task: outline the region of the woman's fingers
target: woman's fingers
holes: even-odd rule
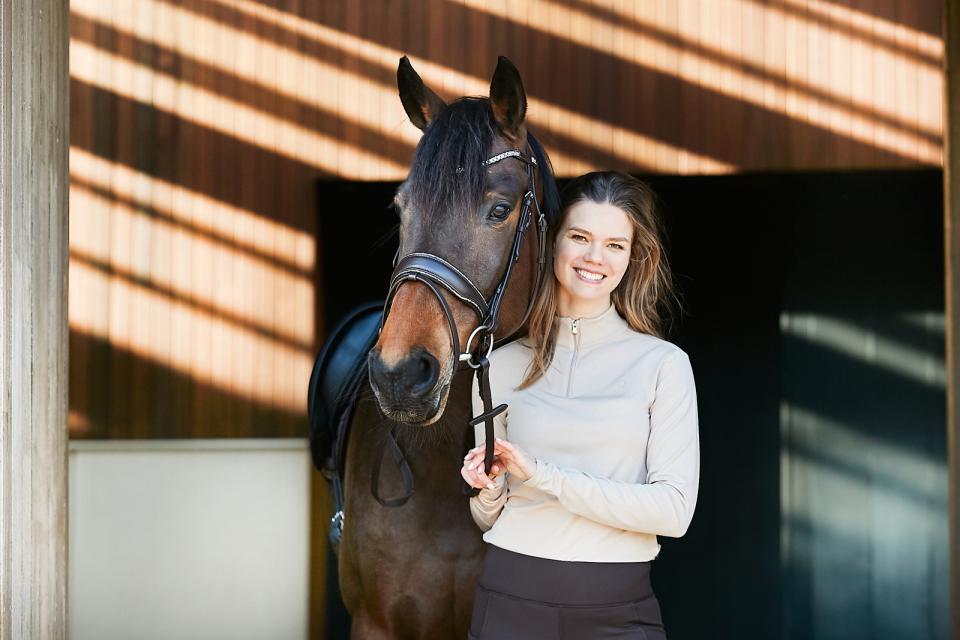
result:
[[[514,450],[503,448],[495,448],[495,456],[501,458],[506,462],[511,462],[516,461],[518,457],[516,451]]]
[[[508,447],[500,446],[500,442],[506,441],[494,442],[494,457],[489,474],[484,472],[484,463],[486,452],[486,444],[482,443],[469,450],[464,457],[464,463],[461,469],[461,475],[470,486],[478,488],[489,488],[493,486],[492,479],[508,471],[515,464],[513,453]]]
[[[491,479],[484,471],[484,463],[482,459],[477,464],[471,463],[471,467],[474,481],[474,485],[478,488],[493,488],[493,484]]]
[[[483,488],[483,486],[478,484],[471,469],[465,466],[461,468],[461,475],[464,481],[470,486],[476,488]]]
[[[461,470],[461,475],[466,482],[472,487],[481,489],[487,487],[492,484],[491,480],[483,471],[483,461],[481,460],[478,464],[468,456],[465,460]]]
[[[499,457],[505,461],[512,474],[515,474],[518,479],[525,480],[529,478],[535,471],[536,465],[536,460],[529,455],[519,446],[503,439],[497,438],[495,442],[495,451]]]

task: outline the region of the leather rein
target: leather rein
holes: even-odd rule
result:
[[[547,222],[537,197],[536,180],[537,160],[532,153],[528,155],[516,148],[495,155],[482,162],[482,166],[487,167],[509,158],[515,158],[525,163],[528,177],[528,189],[524,195],[510,255],[499,283],[488,301],[470,278],[448,261],[431,253],[413,252],[403,257],[395,266],[381,319],[381,331],[394,297],[402,283],[413,280],[426,284],[436,297],[447,320],[458,369],[462,362],[474,369],[484,410],[468,421],[468,429],[464,439],[466,448],[472,448],[474,427],[482,422],[485,429],[485,472],[489,474],[494,456],[494,418],[507,409],[506,403],[493,407],[489,378],[489,356],[492,352],[502,304],[514,265],[519,259],[525,233],[535,220],[538,237],[538,257],[536,281],[520,327],[526,323],[534,303],[534,297],[544,275]],[[376,500],[384,507],[402,506],[414,493],[413,474],[400,448],[393,427],[388,434],[386,449],[399,467],[404,482],[404,494],[398,497],[385,499],[380,496],[378,487],[382,453],[373,466],[371,481],[371,490]],[[479,323],[468,338],[465,346],[461,349],[455,318],[442,290],[446,290],[473,310],[478,317]],[[468,490],[464,492],[474,496],[480,490],[473,488]]]

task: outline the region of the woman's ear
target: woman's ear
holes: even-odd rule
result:
[[[411,122],[422,131],[436,118],[446,105],[440,97],[426,86],[411,64],[406,55],[400,59],[397,72],[397,79],[400,99]]]

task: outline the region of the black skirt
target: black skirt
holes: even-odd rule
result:
[[[651,562],[598,563],[558,561],[519,554],[488,544],[486,557],[476,593],[469,635],[469,640],[574,640],[615,638],[645,640],[666,640],[658,601],[652,590],[650,579]]]

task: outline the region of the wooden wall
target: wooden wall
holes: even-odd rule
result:
[[[71,434],[75,437],[123,437],[304,436],[305,388],[315,348],[315,208],[311,192],[314,178],[333,175],[308,159],[310,137],[301,138],[304,103],[286,98],[276,85],[299,69],[282,67],[280,59],[247,45],[260,40],[255,22],[246,40],[199,10],[216,8],[213,2],[179,3],[79,0],[72,4],[71,63],[72,130],[71,137]],[[299,46],[295,35],[275,46],[290,51]]]
[[[407,53],[424,79],[444,97],[485,93],[498,53],[508,55],[524,74],[532,127],[546,144],[559,174],[568,176],[599,167],[674,174],[933,166],[942,165],[942,3],[932,0],[529,0],[457,0],[350,2],[291,0],[74,0],[71,4],[71,219],[70,223],[71,435],[84,437],[303,436],[305,389],[314,352],[323,336],[316,242],[318,212],[329,213],[311,196],[315,179],[402,180],[419,133],[406,119],[394,89],[397,59]]]

